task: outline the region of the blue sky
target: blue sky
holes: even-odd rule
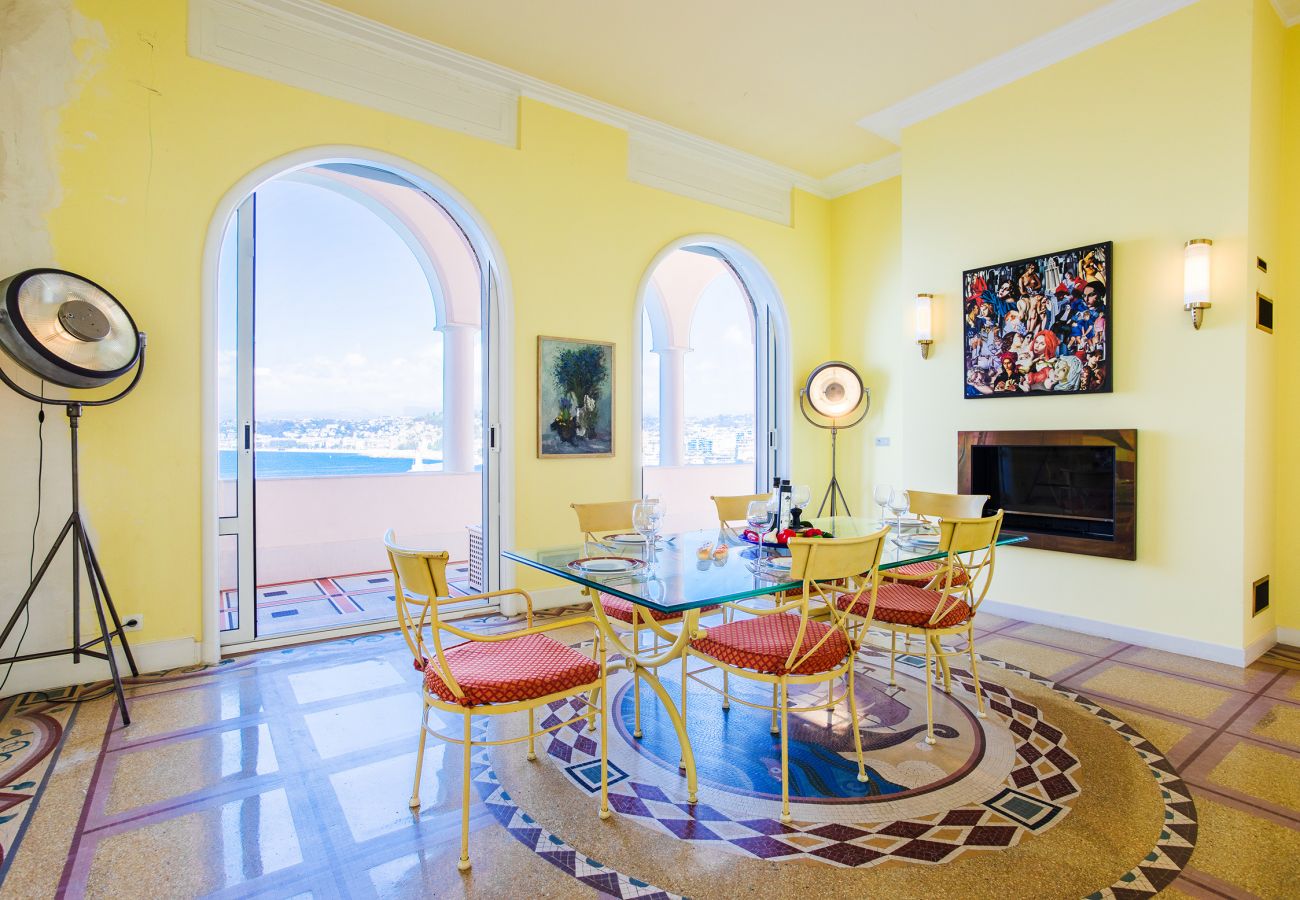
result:
[[[272,181],[258,191],[255,390],[258,418],[343,417],[420,414],[442,409],[442,336],[434,330],[436,309],[418,263],[400,238],[368,209],[329,190],[289,181]],[[686,356],[687,418],[753,411],[753,331],[741,292],[723,283],[703,298],[691,329],[694,351]],[[222,419],[234,418],[235,251],[232,228],[223,253],[221,275],[223,298],[219,327],[219,412]],[[646,402],[657,404],[657,375],[647,378]]]

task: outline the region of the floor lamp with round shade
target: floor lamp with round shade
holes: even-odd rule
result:
[[[122,304],[96,283],[64,270],[41,268],[27,270],[0,281],[0,348],[20,367],[45,382],[77,390],[105,387],[135,369],[130,381],[114,395],[92,399],[53,399],[37,395],[16,383],[0,365],[0,381],[24,397],[44,405],[61,405],[66,409],[70,430],[71,464],[71,513],[0,635],[0,648],[5,644],[64,542],[71,539],[72,583],[72,647],[0,657],[0,664],[69,655],[79,664],[82,655],[107,661],[124,726],[130,721],[113,643],[117,639],[132,675],[139,674],[83,518],[79,498],[78,432],[84,408],[104,406],[122,399],[137,386],[144,370],[146,340]],[[80,616],[81,567],[84,563],[98,623],[98,637],[82,639]]]
[[[818,511],[819,518],[829,502],[831,517],[837,516],[837,501],[843,504],[845,515],[851,515],[848,503],[839,484],[836,473],[837,457],[836,443],[838,430],[858,425],[867,414],[870,404],[870,392],[865,388],[859,375],[849,364],[838,361],[829,361],[818,366],[811,372],[805,386],[800,392],[800,407],[805,419],[817,427],[829,430],[831,434],[831,479]]]

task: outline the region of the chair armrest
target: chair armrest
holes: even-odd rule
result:
[[[494,635],[485,635],[469,632],[447,623],[440,624],[441,629],[447,631],[474,642],[490,642],[506,640],[528,635],[542,633],[572,626],[590,625],[597,627],[596,619],[590,615],[573,618],[565,618],[550,623],[513,630]]]

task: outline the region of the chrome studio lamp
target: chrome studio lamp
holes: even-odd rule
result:
[[[117,639],[133,676],[139,674],[83,518],[79,498],[78,431],[84,408],[105,406],[123,398],[137,386],[144,371],[146,334],[139,332],[125,308],[101,286],[70,272],[37,267],[0,281],[0,349],[29,374],[54,385],[77,390],[101,388],[134,371],[128,384],[112,396],[89,399],[61,399],[39,396],[17,384],[0,365],[0,380],[26,399],[45,405],[64,406],[70,429],[71,467],[71,511],[58,536],[0,634],[0,648],[5,644],[65,541],[71,540],[72,584],[72,647],[29,653],[0,658],[0,664],[67,655],[77,664],[83,656],[107,660],[124,726],[130,722],[113,644]],[[82,639],[80,616],[81,568],[84,564],[98,624],[98,637]]]
[[[831,517],[837,516],[837,500],[843,503],[845,515],[851,515],[848,503],[837,480],[836,471],[837,456],[836,445],[838,430],[854,426],[861,422],[869,410],[871,394],[864,387],[858,373],[845,362],[831,361],[817,366],[811,373],[804,388],[800,392],[800,407],[805,419],[815,426],[831,431],[831,479],[818,511],[819,518],[829,501]],[[817,418],[809,414],[809,406]]]

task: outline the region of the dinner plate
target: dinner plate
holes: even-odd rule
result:
[[[774,571],[787,573],[791,571],[793,561],[791,557],[775,557],[773,558],[765,558],[762,563],[764,567]]]
[[[646,545],[646,537],[638,533],[622,533],[609,535],[604,538],[604,542],[615,544],[642,546]]]
[[[568,563],[568,567],[577,571],[595,574],[618,574],[632,572],[644,567],[645,563],[641,560],[621,557],[591,557],[575,559]]]

